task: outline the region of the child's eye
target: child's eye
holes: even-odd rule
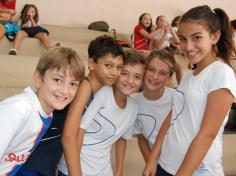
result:
[[[185,41],[187,40],[183,37],[179,36],[179,40],[181,41]]]
[[[169,74],[166,72],[160,72],[161,75],[166,76]]]
[[[194,35],[193,40],[198,40],[203,37],[200,36],[195,36]]]
[[[76,82],[72,82],[71,85],[73,87],[77,88],[79,85],[80,84]]]
[[[154,72],[154,68],[150,68],[150,66],[147,70],[151,72]]]
[[[112,64],[105,64],[105,67],[110,68],[112,68]]]
[[[127,72],[121,71],[121,75],[123,76],[127,76],[128,75]]]
[[[135,78],[137,80],[141,80],[142,78],[142,76],[140,75],[136,75]]]
[[[56,78],[53,79],[53,80],[58,83],[61,83],[62,81],[62,79]]]

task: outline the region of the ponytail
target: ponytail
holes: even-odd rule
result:
[[[216,15],[217,16],[220,23],[221,28],[220,33],[221,31],[221,35],[219,40],[216,45],[217,47],[218,53],[220,58],[222,58],[228,65],[232,65],[230,63],[230,59],[232,55],[233,47],[232,36],[232,32],[231,30],[229,17],[227,15],[222,9],[218,8],[217,7],[214,11]]]
[[[212,34],[220,30],[221,34],[219,41],[216,44],[218,56],[226,62],[224,63],[226,63],[231,66],[230,62],[230,58],[232,54],[233,49],[232,36],[230,26],[230,22],[229,18],[225,12],[221,9],[219,8],[215,8],[213,12],[210,7],[206,5],[202,5],[204,6],[198,6],[187,11],[182,17],[180,23],[186,21],[190,20],[191,21],[196,21],[205,26],[211,35]]]

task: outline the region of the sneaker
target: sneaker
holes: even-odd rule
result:
[[[8,54],[11,55],[17,55],[17,50],[15,49],[11,49]]]

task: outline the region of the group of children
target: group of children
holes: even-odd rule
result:
[[[161,15],[156,18],[156,22],[154,26],[152,23],[152,19],[150,14],[148,13],[143,13],[139,18],[139,24],[135,27],[134,32],[134,47],[136,50],[140,50],[144,52],[146,52],[149,50],[160,50],[166,47],[174,46],[178,45],[179,41],[179,40],[176,33],[178,29],[178,23],[180,19],[180,16],[178,16],[174,19],[172,24],[169,24],[165,16]]]
[[[88,63],[89,74],[84,76],[84,63],[72,49],[61,47],[50,49],[41,57],[34,73],[34,88],[29,87],[25,89],[23,93],[9,98],[0,103],[1,144],[0,149],[0,175],[32,176],[55,175],[62,176],[66,175],[75,176],[81,175],[88,176],[101,176],[122,175],[126,143],[135,133],[138,137],[138,144],[143,155],[146,165],[143,172],[143,176],[187,176],[192,175],[224,176],[221,160],[222,154],[222,136],[225,124],[228,118],[228,113],[236,93],[236,81],[234,72],[230,65],[230,59],[233,48],[229,19],[226,13],[221,9],[211,9],[206,5],[193,8],[183,14],[179,23],[178,36],[180,48],[190,63],[196,65],[196,69],[184,76],[176,90],[166,86],[176,68],[174,57],[166,50],[152,51],[146,59],[137,51],[124,51],[111,37],[105,36],[98,37],[89,44],[88,51],[89,56]],[[64,127],[53,137],[59,141],[50,140],[42,145],[47,130],[51,131],[50,122],[54,123],[60,118],[65,119]],[[112,144],[116,144],[116,169],[112,172],[110,153]],[[149,15],[144,15],[140,19],[145,28],[149,26],[150,20]],[[158,29],[148,34],[151,38],[159,33]],[[144,89],[138,96],[130,97],[133,93],[138,92],[140,88]],[[56,149],[61,147],[60,138],[61,138],[64,153],[61,158],[62,150]],[[147,34],[146,30],[141,29],[140,33]],[[54,171],[58,163],[57,173]],[[49,144],[52,148],[49,154]],[[164,33],[168,29],[161,29]],[[44,167],[38,168],[43,163]],[[50,160],[53,156],[58,156]]]
[[[1,31],[0,36],[0,40],[9,30],[13,30],[15,36],[13,41],[13,45],[8,54],[11,55],[17,55],[19,49],[22,42],[24,38],[28,37],[33,38],[37,38],[42,43],[44,48],[48,49],[52,47],[50,43],[49,36],[48,38],[49,33],[46,29],[41,26],[39,20],[39,15],[38,10],[36,6],[32,4],[26,4],[23,8],[20,14],[19,20],[18,21],[16,25],[11,22],[13,18],[16,14],[15,7],[15,0],[0,0],[3,1],[0,5],[0,16],[4,15],[5,18],[0,19],[0,27]],[[9,6],[9,5],[14,3],[14,6]],[[57,43],[56,45],[58,46],[61,44]],[[9,24],[10,21],[10,26]]]

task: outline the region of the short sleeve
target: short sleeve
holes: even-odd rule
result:
[[[128,140],[132,138],[134,133],[133,132],[135,128],[135,123],[137,119],[138,111],[138,106],[136,102],[132,99],[132,102],[131,100],[132,105],[133,105],[131,109],[132,111],[132,116],[130,118],[130,122],[129,120],[130,127],[122,134],[122,138],[126,139],[127,140]]]
[[[129,128],[127,131],[126,130],[122,136],[123,139],[130,140],[133,136],[133,127]]]
[[[0,104],[0,130],[1,138],[0,136],[1,141],[0,150],[0,160],[1,160],[8,148],[8,147],[17,133],[19,129],[23,128],[23,125],[24,123],[21,117],[19,116],[23,116],[22,114],[12,107],[8,105],[4,104]]]
[[[212,69],[209,75],[208,80],[209,84],[208,85],[208,93],[219,89],[224,88],[228,89],[232,94],[235,98],[236,94],[236,81],[235,74],[232,68],[227,65],[223,63],[219,62],[214,69]]]
[[[85,129],[87,129],[90,125],[95,117],[99,109],[102,108],[105,102],[105,98],[103,97],[112,96],[111,94],[110,96],[112,89],[109,87],[105,86],[99,90],[95,95],[93,100],[88,107],[85,112],[81,119],[80,128]]]
[[[140,29],[141,30],[145,28],[141,25],[137,25],[135,28],[135,33],[140,33]]]
[[[136,135],[137,134],[142,134],[142,131],[143,127],[142,122],[139,115],[138,114],[133,127],[133,132],[132,133]]]

